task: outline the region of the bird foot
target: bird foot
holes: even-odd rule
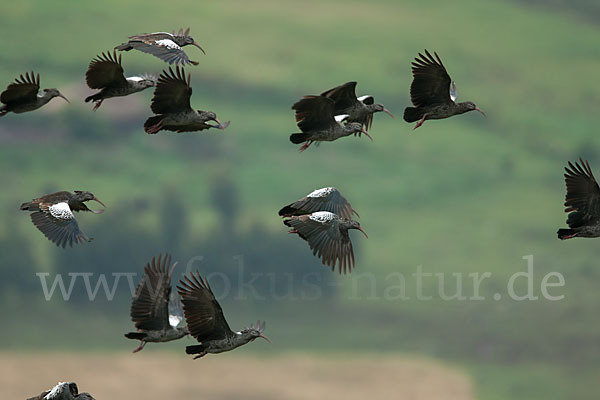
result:
[[[151,134],[155,134],[159,132],[161,130],[162,126],[162,121],[150,127],[149,126],[146,130],[146,133]]]
[[[192,359],[194,360],[204,357],[207,353],[208,352],[202,352],[200,353]]]
[[[312,141],[308,140],[310,141],[306,141],[299,149],[299,152],[302,152],[306,150],[312,143]]]
[[[94,103],[93,111],[95,111],[93,112],[97,111],[97,110],[101,105],[103,101],[104,100],[99,100]]]
[[[424,115],[421,120],[419,120],[413,129],[414,130],[418,128],[422,125],[423,125],[424,121],[425,121],[426,115]]]
[[[142,350],[144,347],[146,343],[147,342],[142,341],[140,345],[134,350],[133,351],[132,353],[136,353]]]
[[[565,235],[560,237],[561,240],[565,240],[573,238],[577,236],[577,234],[573,234],[569,235]]]

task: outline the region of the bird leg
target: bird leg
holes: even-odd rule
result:
[[[413,129],[413,130],[419,128],[424,122],[426,118],[427,114],[424,114],[420,121],[418,121],[414,128]]]
[[[306,150],[312,143],[312,140],[309,140],[305,142],[299,149],[300,152],[302,152]]]
[[[133,349],[133,353],[136,353],[142,350],[144,347],[146,343],[145,341],[141,341],[141,343],[134,351]]]
[[[155,134],[161,130],[162,126],[162,119],[161,121],[154,125],[149,127],[146,131],[149,134]]]
[[[96,111],[101,105],[103,101],[103,99],[99,99],[101,100],[96,101],[94,107],[93,106],[93,111]]]
[[[203,351],[193,358],[193,360],[195,360],[201,358],[207,354],[207,352]]]

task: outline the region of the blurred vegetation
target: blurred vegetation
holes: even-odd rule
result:
[[[255,286],[265,299],[253,301],[236,299],[234,287],[222,303],[233,329],[259,318],[268,320],[268,335],[276,338],[277,346],[243,349],[251,352],[296,349],[319,352],[398,352],[423,354],[463,365],[474,374],[480,399],[596,399],[600,366],[600,321],[597,317],[600,248],[594,240],[557,241],[555,231],[565,224],[563,166],[580,156],[588,159],[594,170],[600,170],[597,134],[600,89],[589,81],[597,72],[599,26],[577,12],[564,13],[564,8],[496,0],[453,2],[440,1],[308,2],[116,2],[76,3],[60,0],[49,2],[21,2],[0,4],[0,31],[7,37],[18,34],[18,40],[6,40],[0,53],[0,76],[4,85],[26,70],[40,71],[42,87],[57,87],[73,102],[70,106],[57,99],[35,114],[6,116],[0,120],[0,214],[4,223],[0,228],[0,296],[5,304],[1,316],[13,322],[0,332],[0,346],[24,351],[45,348],[128,350],[133,345],[120,335],[129,329],[127,287],[120,286],[114,301],[96,300],[92,307],[81,286],[75,287],[74,302],[44,301],[37,272],[138,272],[155,253],[171,251],[181,273],[197,255],[204,259],[192,265],[204,274],[219,272],[238,284],[240,268],[234,257],[243,256],[245,274],[262,273]],[[193,107],[216,111],[221,121],[233,121],[225,133],[145,135],[142,128],[152,93],[148,90],[125,99],[108,99],[95,114],[82,100],[89,92],[82,77],[90,59],[136,33],[174,29],[190,26],[192,35],[208,51],[206,57],[193,48],[188,51],[201,65],[192,69]],[[286,232],[276,210],[314,189],[328,185],[337,186],[357,209],[370,240],[353,233],[357,266],[352,278],[331,273],[314,259],[304,242]],[[395,113],[396,119],[376,114],[372,133],[376,142],[349,137],[299,154],[287,136],[297,130],[290,105],[302,95],[317,93],[350,80],[358,80],[359,94],[369,93]],[[400,119],[409,99],[410,61],[421,49],[437,50],[458,86],[460,100],[474,100],[490,117],[469,114],[443,121],[430,121],[416,131]],[[47,242],[18,208],[20,203],[53,190],[90,190],[109,206],[103,215],[79,215],[80,226],[95,242],[64,251]],[[417,301],[410,279],[407,291],[412,301],[371,299],[368,280],[360,274],[372,273],[381,292],[390,273],[399,272],[410,278],[418,266],[432,273],[493,273],[481,288],[485,301]],[[505,291],[509,276],[525,270],[527,254],[534,254],[536,292],[545,273],[560,271],[567,285],[556,290],[564,301],[493,301],[492,294]],[[166,65],[146,54],[123,53],[125,73],[158,72]],[[301,279],[314,271],[319,298],[279,298],[273,290],[293,281],[300,292],[307,287]],[[465,280],[464,293],[472,293],[472,282]],[[429,282],[423,290],[430,293],[436,288]],[[223,283],[215,274],[215,291]]]

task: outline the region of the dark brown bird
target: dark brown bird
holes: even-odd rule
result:
[[[55,88],[45,89],[40,93],[40,81],[39,74],[35,75],[31,72],[17,78],[14,83],[9,84],[7,88],[0,95],[0,118],[9,112],[20,113],[32,111],[37,109],[48,103],[53,97],[60,97],[69,102],[67,98],[64,96]]]
[[[167,254],[164,258],[160,255],[145,266],[141,282],[137,285],[131,306],[131,319],[135,324],[137,331],[125,334],[126,338],[141,340],[140,344],[132,353],[140,352],[147,342],[168,342],[182,338],[188,334],[187,327],[177,328],[182,319],[179,306],[181,301],[174,295],[175,302],[171,302],[171,280],[176,263],[171,265],[171,257]]]
[[[442,119],[474,110],[478,111],[485,116],[485,113],[470,101],[457,103],[455,102],[457,95],[455,83],[451,80],[438,54],[434,52],[435,58],[425,49],[425,55],[419,53],[419,55],[412,64],[413,80],[410,90],[411,100],[415,107],[407,107],[404,112],[404,120],[407,122],[413,122],[418,121],[414,128],[415,129],[421,126],[425,120]]]
[[[591,238],[600,237],[600,188],[597,183],[588,162],[579,158],[579,163],[573,164],[569,161],[564,174],[566,186],[565,208],[565,212],[570,213],[567,218],[567,223],[570,229],[559,229],[557,233],[559,239],[564,240],[576,237],[582,237]]]
[[[202,279],[199,273],[191,273],[188,278],[187,274],[179,283],[177,288],[182,300],[184,313],[190,334],[202,344],[186,346],[186,354],[197,354],[194,359],[200,358],[209,353],[215,354],[229,351],[255,340],[260,337],[270,342],[268,338],[262,334],[266,324],[258,322],[256,326],[252,325],[239,332],[233,332],[226,321],[221,307],[217,301],[206,279]]]
[[[101,90],[85,99],[86,103],[92,101],[95,103],[93,110],[96,111],[101,105],[103,100],[114,97],[126,96],[156,85],[156,77],[150,75],[134,76],[125,78],[121,62],[121,55],[117,56],[114,50],[112,54],[109,52],[103,53],[92,60],[89,65],[86,75],[86,83],[90,89],[96,89]]]
[[[385,112],[393,118],[393,114],[383,105],[374,103],[374,97],[369,95],[364,95],[357,98],[356,91],[357,82],[353,81],[336,87],[322,93],[321,96],[327,97],[335,101],[334,112],[336,120],[348,122],[358,122],[368,131],[372,124],[373,118],[373,114],[377,112]],[[358,132],[359,136],[363,132]]]
[[[279,212],[280,216],[285,217],[298,216],[320,211],[327,211],[336,214],[342,218],[351,219],[354,213],[359,216],[357,212],[352,208],[350,204],[335,187],[324,187],[326,188],[316,189],[303,198],[282,208]]]
[[[336,121],[334,111],[335,102],[331,99],[323,96],[305,96],[291,107],[296,111],[295,118],[302,133],[295,133],[290,135],[290,141],[295,144],[305,143],[299,149],[301,152],[305,150],[314,142],[331,141],[360,132],[365,133],[371,140],[373,140],[367,131],[363,128],[361,123],[355,122],[349,122],[345,126]]]
[[[192,89],[190,85],[190,73],[185,80],[185,71],[177,66],[174,72],[169,66],[169,71],[163,71],[160,76],[156,87],[152,101],[151,108],[154,113],[158,115],[148,118],[144,125],[145,131],[149,134],[154,134],[162,130],[181,132],[199,131],[211,128],[216,128],[224,130],[229,125],[229,121],[223,124],[218,119],[214,112],[200,110],[196,111],[191,108],[190,99],[192,93]],[[215,121],[217,125],[209,124],[208,121]]]
[[[28,400],[95,400],[89,393],[79,393],[78,388],[75,382],[60,382],[50,390],[42,392],[40,395],[29,398]]]
[[[91,193],[86,191],[75,191],[71,193],[67,191],[52,193],[22,204],[20,210],[31,211],[31,219],[34,225],[52,242],[59,246],[66,247],[67,244],[72,247],[74,243],[81,243],[85,241],[92,241],[80,230],[73,213],[75,211],[90,211],[97,214],[102,213],[103,210],[94,211],[88,208],[84,203],[88,201],[93,200],[105,207],[106,206]]]
[[[182,47],[189,45],[193,45],[201,50],[203,54],[207,54],[195,41],[189,34],[189,27],[184,32],[181,28],[177,34],[173,33],[161,32],[146,34],[142,34],[130,36],[128,41],[114,48],[117,50],[126,51],[134,49],[153,55],[170,64],[176,63],[198,65],[198,61],[192,61],[183,50]]]
[[[368,239],[367,235],[358,222],[350,219],[340,217],[336,214],[326,211],[319,211],[311,214],[297,216],[293,216],[283,221],[285,225],[291,228],[289,232],[297,234],[308,243],[314,255],[321,259],[323,264],[335,269],[336,263],[338,264],[340,274],[350,272],[354,266],[354,256],[352,244],[349,235],[349,229],[355,229],[360,230]]]

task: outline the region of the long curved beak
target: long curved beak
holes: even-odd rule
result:
[[[259,337],[263,338],[264,339],[269,343],[272,344],[272,343],[266,336],[261,333],[260,335],[259,333]]]
[[[476,111],[480,112],[483,116],[487,118],[487,115],[484,113],[485,112],[476,106],[475,109]]]
[[[196,42],[194,41],[192,44],[196,47],[200,49],[203,53],[205,56],[206,54],[206,53],[202,47]]]
[[[94,197],[93,200],[97,202],[103,206],[105,208],[106,208],[105,204],[100,201],[97,197]],[[101,210],[92,210],[92,212],[96,214],[100,214],[106,210],[103,209]]]
[[[383,111],[384,112],[390,116],[390,117],[395,118],[393,114],[386,108],[384,106]]]
[[[368,235],[366,233],[362,228],[363,227],[358,227],[357,229],[361,231],[365,236],[368,240]]]
[[[363,128],[360,130],[362,130],[362,134],[363,133],[368,137],[369,137],[372,142],[373,142],[373,139],[369,133]]]
[[[59,97],[63,98],[66,102],[70,104],[70,102],[65,96],[60,93],[59,92],[58,97]]]
[[[217,122],[218,126],[218,128],[222,129],[224,131],[229,126],[230,122],[231,121],[228,121],[223,124],[220,122],[218,118],[215,118],[215,122]]]

